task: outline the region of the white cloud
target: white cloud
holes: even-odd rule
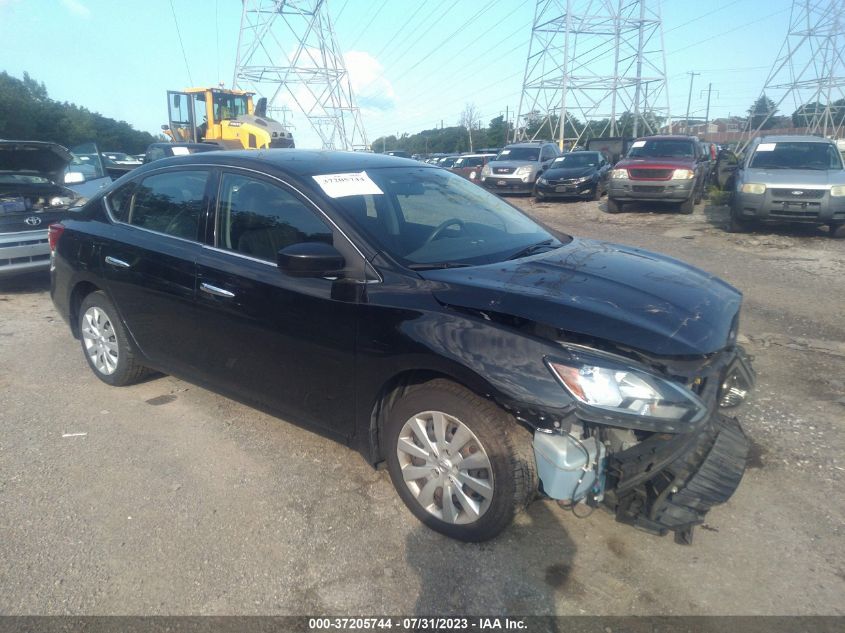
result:
[[[377,59],[368,53],[361,51],[350,51],[344,54],[344,59],[357,103],[363,109],[382,111],[393,109],[395,103],[395,93],[391,83],[384,75],[384,68]]]
[[[62,5],[71,13],[83,17],[89,17],[91,14],[90,9],[79,0],[60,0]]]

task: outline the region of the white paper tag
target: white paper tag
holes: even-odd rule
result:
[[[776,147],[776,143],[760,143],[757,147],[756,152],[765,151],[774,151]]]
[[[636,141],[632,144],[631,148],[638,148],[643,147],[646,145],[646,141]]]
[[[172,147],[171,149],[174,156],[188,155],[191,153],[190,152],[189,148],[185,147],[180,147],[176,146],[178,147]]]
[[[507,149],[500,151],[500,155],[505,156],[509,154],[511,150]]]
[[[357,173],[352,173],[317,175],[312,177],[320,186],[327,195],[332,198],[336,198],[357,195],[383,194],[383,192],[370,178],[365,171]]]

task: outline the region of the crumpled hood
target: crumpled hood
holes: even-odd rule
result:
[[[5,141],[0,141],[0,171],[17,172],[33,172],[46,177],[56,182],[61,182],[61,175],[67,166],[72,160],[72,156],[66,148],[55,143],[35,141]]]
[[[561,167],[548,169],[543,175],[545,178],[554,180],[563,179],[568,179],[589,176],[593,175],[596,171],[596,167],[588,166],[583,167],[573,167],[569,168]]]
[[[806,188],[827,188],[827,186],[845,184],[845,170],[806,170],[748,168],[742,176],[744,182],[757,182],[772,186],[797,189]]]
[[[434,282],[433,294],[440,302],[454,306],[508,314],[583,335],[605,340],[655,355],[672,356],[701,355],[715,352],[730,344],[735,336],[742,296],[740,292],[720,279],[675,259],[635,248],[604,242],[576,238],[560,248],[530,257],[483,266],[425,271],[421,276]]]

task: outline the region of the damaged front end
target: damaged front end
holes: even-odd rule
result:
[[[546,365],[575,401],[571,413],[555,421],[552,428],[536,427],[534,442],[535,456],[543,491],[564,506],[574,508],[579,504],[602,506],[614,513],[619,521],[660,536],[673,530],[677,543],[691,544],[694,525],[701,524],[710,508],[728,500],[739,485],[745,469],[749,445],[737,419],[725,416],[720,409],[738,405],[753,387],[755,376],[748,357],[737,344],[703,358],[687,360],[651,358],[637,352],[617,354],[578,345],[563,344],[560,356],[546,358]]]

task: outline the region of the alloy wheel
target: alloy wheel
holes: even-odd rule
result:
[[[408,489],[417,501],[426,511],[445,522],[458,525],[471,523],[479,519],[489,508],[493,497],[494,485],[491,463],[486,451],[474,433],[458,419],[445,413],[436,411],[425,411],[411,417],[403,426],[399,434],[396,449],[403,480]]]
[[[107,314],[100,308],[96,306],[90,306],[83,315],[83,322],[81,330],[84,346],[92,365],[102,374],[111,375],[116,371],[119,357],[119,350],[115,331]]]

